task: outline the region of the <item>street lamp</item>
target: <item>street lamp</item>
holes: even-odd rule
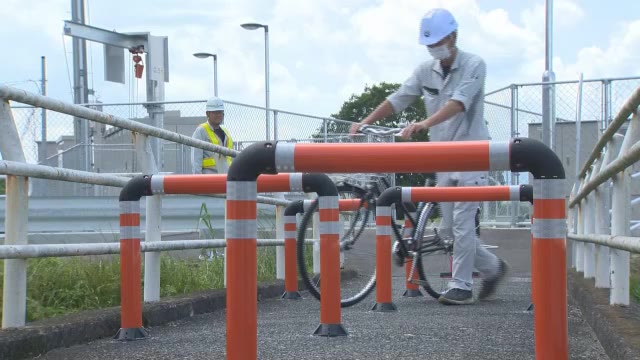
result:
[[[270,139],[270,116],[269,93],[269,56],[268,33],[268,25],[255,23],[245,23],[240,26],[248,30],[256,30],[262,28],[264,29],[265,39],[265,72],[266,108],[266,140],[269,141]]]
[[[217,55],[215,54],[205,53],[199,52],[201,53],[196,53],[192,54],[197,58],[203,59],[211,57],[213,57],[214,67],[214,94],[217,98],[218,94],[218,86],[217,65]]]

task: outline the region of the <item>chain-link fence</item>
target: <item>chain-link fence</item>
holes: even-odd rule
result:
[[[81,136],[74,136],[79,133],[79,122],[84,121],[61,113],[46,111],[46,129],[42,125],[42,109],[17,105],[11,108],[21,139],[27,162],[59,167],[103,173],[134,173],[139,172],[131,131],[89,121],[88,144],[83,143]],[[253,143],[267,139],[291,142],[385,142],[394,141],[393,136],[349,136],[350,122],[270,109],[271,133],[267,134],[265,108],[226,101],[224,125],[231,135],[236,150],[241,150]],[[206,101],[189,101],[185,102],[175,102],[153,103],[156,108],[160,105],[163,112],[163,128],[189,137],[201,123],[205,122]],[[56,182],[36,179],[33,183],[32,196],[60,196],[115,195],[119,190],[97,186]],[[163,141],[161,172],[185,174],[191,172],[191,147]],[[90,104],[91,108],[110,114],[152,125],[145,103],[135,104]],[[394,185],[394,174],[349,174],[353,181],[358,182],[385,177]],[[47,141],[43,147],[42,140],[45,136]]]
[[[556,121],[554,129],[555,151],[563,162],[567,175],[567,195],[574,181],[576,164],[581,166],[592,150],[602,130],[607,127],[628,97],[640,84],[640,77],[629,78],[586,80],[582,82],[582,94],[580,144],[580,150],[577,157],[576,153],[578,97],[580,86],[579,81],[554,82]],[[543,83],[533,83],[531,84],[515,84],[499,90],[487,93],[485,97],[485,118],[488,123],[492,140],[505,140],[515,136],[542,139],[542,97]],[[527,221],[531,218],[526,206],[515,206],[505,203],[485,204],[484,220],[496,220],[511,221],[514,210],[516,221]],[[530,179],[527,174],[512,174],[508,172],[492,172],[491,176],[494,184],[517,184],[528,183]]]

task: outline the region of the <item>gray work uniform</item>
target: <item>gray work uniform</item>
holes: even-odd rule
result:
[[[192,174],[226,174],[228,171],[228,164],[226,160],[226,156],[221,154],[198,148],[192,147],[191,157],[192,169]],[[191,137],[196,139],[211,143],[211,140],[207,132],[202,126],[198,126]],[[216,158],[216,168],[207,168],[203,169],[202,162],[204,158]],[[224,143],[218,138],[219,143],[222,144]]]
[[[439,60],[427,61],[418,66],[398,90],[387,98],[396,113],[405,109],[419,97],[423,95],[426,110],[428,115],[434,114],[450,100],[456,100],[463,104],[464,111],[445,121],[429,128],[430,141],[452,141],[485,140],[490,139],[488,128],[483,116],[484,100],[484,86],[486,75],[486,66],[483,60],[478,56],[458,50],[457,55],[446,78]],[[460,202],[450,203],[444,202],[440,204],[442,219],[439,230],[442,236],[454,236],[454,247],[452,277],[449,287],[471,290],[473,282],[472,275],[474,267],[487,276],[495,274],[498,269],[497,257],[483,247],[475,232],[475,215],[479,206],[479,202]],[[437,174],[437,186],[487,186],[488,172],[480,172],[450,172]]]

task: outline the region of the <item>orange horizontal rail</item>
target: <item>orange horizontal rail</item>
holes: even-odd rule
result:
[[[335,144],[295,144],[294,156],[295,170],[299,172],[349,173],[360,172],[432,172],[488,170],[490,163],[489,141],[459,141],[457,142],[409,143]]]
[[[419,187],[411,188],[411,202],[446,202],[469,201],[506,201],[511,200],[511,186],[478,186],[476,187]]]
[[[194,174],[192,175],[167,175],[163,176],[165,194],[226,194],[227,174]],[[275,175],[260,175],[257,179],[257,186],[258,192],[287,192],[291,189],[289,172]]]

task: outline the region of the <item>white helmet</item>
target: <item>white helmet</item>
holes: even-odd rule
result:
[[[220,99],[217,97],[211,97],[207,102],[206,107],[206,111],[224,111],[224,102]]]
[[[419,39],[419,43],[423,45],[432,45],[438,42],[453,32],[457,30],[458,25],[454,17],[447,9],[437,8],[431,10],[424,15],[421,21]]]

